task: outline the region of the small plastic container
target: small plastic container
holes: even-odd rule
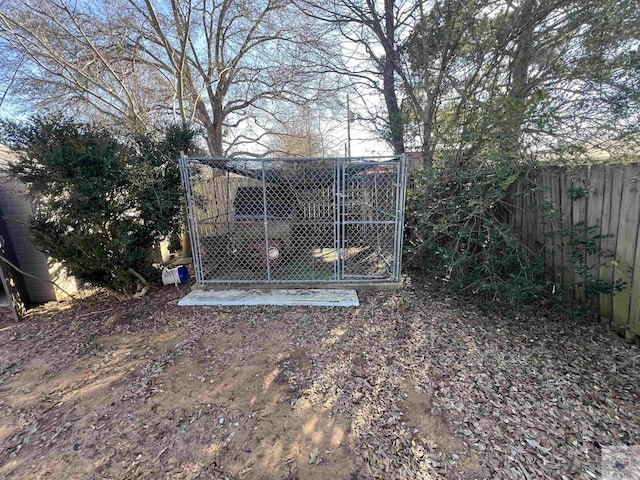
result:
[[[162,280],[164,285],[175,285],[182,284],[186,283],[189,278],[189,274],[187,268],[184,266],[180,266],[175,268],[169,269],[165,269],[162,273]]]

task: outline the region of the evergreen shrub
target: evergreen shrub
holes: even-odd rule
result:
[[[177,126],[168,127],[163,132],[151,133],[119,132],[101,125],[80,123],[68,118],[47,118],[35,117],[23,123],[2,122],[3,139],[17,155],[17,159],[10,167],[11,174],[24,183],[33,198],[34,211],[31,224],[34,240],[45,254],[63,264],[70,275],[90,284],[107,288],[118,296],[130,296],[140,289],[142,283],[159,280],[161,274],[153,265],[151,254],[153,246],[161,239],[179,230],[182,197],[177,159],[180,151],[190,151],[194,135],[191,130]]]

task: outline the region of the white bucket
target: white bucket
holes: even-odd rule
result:
[[[162,281],[164,285],[176,285],[185,283],[188,279],[188,272],[185,266],[181,266],[176,268],[168,269],[163,270],[162,275]]]

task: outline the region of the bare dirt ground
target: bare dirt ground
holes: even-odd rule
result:
[[[599,477],[601,446],[640,444],[640,351],[609,332],[607,327],[587,320],[545,317],[541,314],[485,314],[457,299],[429,292],[429,285],[414,285],[397,292],[360,293],[361,308],[256,307],[228,308],[178,307],[176,303],[188,290],[171,287],[158,288],[141,300],[118,303],[101,294],[84,300],[82,308],[72,302],[41,307],[22,323],[15,324],[3,308],[0,321],[0,479],[330,479],[334,480],[459,478],[534,479],[587,479]]]

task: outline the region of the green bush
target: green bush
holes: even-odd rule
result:
[[[17,155],[17,160],[11,167],[11,173],[26,185],[34,200],[32,227],[35,242],[45,254],[63,263],[71,275],[90,284],[107,288],[118,294],[128,296],[140,288],[141,278],[151,282],[159,278],[159,272],[152,266],[151,251],[157,241],[178,229],[182,196],[177,158],[181,150],[189,151],[194,132],[175,125],[158,134],[120,133],[96,124],[81,124],[69,119],[34,118],[25,123],[3,122],[2,127],[5,140]]]
[[[494,302],[505,303],[517,308],[539,297],[547,285],[543,278],[543,259],[527,252],[514,236],[505,221],[507,190],[517,177],[517,171],[506,162],[488,162],[483,164],[471,163],[462,167],[450,166],[429,169],[416,179],[408,194],[407,211],[407,224],[410,234],[407,240],[407,260],[409,265],[432,273],[450,283],[459,291],[472,292]]]

